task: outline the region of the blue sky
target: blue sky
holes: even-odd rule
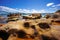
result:
[[[32,11],[36,11],[37,12],[39,11],[46,12],[44,11],[49,12],[55,12],[55,11],[60,9],[60,0],[0,0],[0,6],[10,7],[8,8],[10,8],[19,10],[20,8],[23,12],[24,8],[27,12],[27,10]]]

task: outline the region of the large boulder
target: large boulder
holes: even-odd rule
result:
[[[8,19],[7,22],[11,21],[15,21],[20,19],[21,18],[21,14],[19,13],[15,13],[7,15]]]
[[[51,15],[50,14],[46,14],[44,17],[47,19],[51,17]]]
[[[54,18],[60,18],[60,10],[58,10],[52,15],[52,18],[56,19]]]
[[[59,18],[59,16],[57,14],[53,14],[52,17],[54,19]]]
[[[35,17],[35,19],[40,19],[42,17],[40,13],[34,13],[30,16]]]
[[[34,14],[34,13],[28,16],[23,16],[23,19],[40,19],[42,17],[40,13],[36,13]]]
[[[60,15],[60,10],[57,10],[55,13],[55,14]]]

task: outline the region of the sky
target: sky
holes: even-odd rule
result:
[[[4,9],[2,10],[6,10],[7,12],[7,10],[11,11],[15,11],[16,12],[17,11],[27,13],[46,13],[44,12],[49,13],[51,13],[57,11],[55,10],[60,10],[60,0],[0,0],[0,7]]]

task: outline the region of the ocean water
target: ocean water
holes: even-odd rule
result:
[[[1,16],[6,18],[7,16],[7,14],[0,14],[0,16]]]
[[[21,12],[22,16],[27,16],[31,14],[32,13],[22,13]],[[0,16],[7,17],[8,14],[0,14]],[[44,17],[47,13],[41,13],[42,17]],[[53,13],[48,13],[50,14],[51,14]]]
[[[6,20],[1,20],[0,19],[0,23],[8,23],[5,21],[7,21],[7,15],[9,14],[0,14],[0,16],[4,16],[2,17],[6,18]],[[27,16],[31,14],[29,13],[22,13],[21,12],[22,16]],[[41,13],[42,17],[43,17],[48,13]]]
[[[22,13],[23,16],[27,16],[31,14],[32,13]],[[42,16],[45,16],[47,13],[41,13]],[[50,14],[51,14],[53,13],[48,13]]]

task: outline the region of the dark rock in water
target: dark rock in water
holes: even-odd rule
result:
[[[23,30],[19,30],[18,32],[17,30],[17,34],[19,38],[26,38],[26,34]]]
[[[49,24],[47,23],[39,23],[38,26],[43,29],[47,29],[50,28]]]
[[[0,38],[4,39],[2,40],[7,40],[10,34],[9,34],[4,30],[0,30]]]
[[[42,35],[41,34],[42,39],[45,40],[59,40],[53,37],[50,37]]]
[[[29,28],[30,26],[29,22],[26,22],[23,24],[25,28]]]

